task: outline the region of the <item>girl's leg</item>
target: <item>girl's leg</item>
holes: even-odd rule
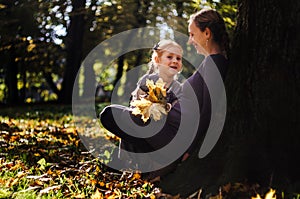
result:
[[[145,126],[148,124],[143,122],[140,118],[141,117],[136,117],[131,114],[131,109],[128,107],[120,105],[112,105],[105,107],[101,113],[100,114],[100,120],[103,126],[109,131],[122,139],[127,140],[127,141],[132,143],[141,141],[141,139],[130,135],[124,131],[135,130],[129,126],[131,125],[129,124],[133,124],[141,126]],[[125,126],[125,130],[124,129]]]

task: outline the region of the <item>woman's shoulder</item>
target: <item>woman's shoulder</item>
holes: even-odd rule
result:
[[[203,61],[208,62],[209,62],[213,61],[217,66],[220,65],[228,65],[229,61],[228,60],[224,55],[220,54],[215,54],[207,56],[205,60]]]
[[[229,65],[229,61],[224,55],[220,54],[215,54],[208,56],[205,60],[204,65],[213,65],[217,66],[217,67],[223,78],[224,78],[227,72],[227,69]]]
[[[227,62],[228,61],[227,57],[222,54],[218,53],[220,54],[214,54],[210,56],[215,60],[218,60]]]

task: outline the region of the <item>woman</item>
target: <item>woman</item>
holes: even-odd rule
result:
[[[222,78],[224,78],[227,70],[228,62],[226,52],[229,47],[229,41],[228,34],[226,30],[225,24],[221,16],[217,11],[210,9],[204,9],[190,16],[188,29],[189,33],[189,44],[193,44],[198,54],[205,55],[205,58],[197,71],[187,80],[194,89],[198,99],[201,117],[201,121],[199,124],[199,128],[194,142],[185,154],[182,160],[186,160],[189,154],[193,152],[203,139],[207,130],[208,126],[210,122],[211,114],[211,101],[209,92],[206,84],[208,83],[203,80],[206,79],[210,79],[209,75],[205,76],[210,67],[216,66],[221,74]]]
[[[209,77],[209,69],[216,66],[224,79],[228,63],[225,53],[228,47],[228,36],[223,19],[215,10],[210,9],[208,10],[202,10],[192,15],[189,21],[189,43],[193,44],[199,54],[203,54],[205,58],[194,74],[185,81],[183,85],[183,93],[178,103],[174,105],[164,120],[156,122],[152,121],[148,124],[144,124],[139,117],[134,116],[130,114],[130,110],[119,109],[118,107],[108,107],[104,109],[100,116],[103,126],[113,133],[140,149],[140,153],[148,153],[150,157],[146,162],[151,162],[152,159],[161,165],[152,170],[162,169],[156,175],[164,175],[170,170],[165,168],[171,168],[166,165],[173,165],[185,160],[199,147],[210,123],[211,111],[211,101],[206,81]],[[137,134],[127,134],[126,127]],[[148,168],[143,168],[145,172],[152,171]],[[148,136],[139,136],[146,132]],[[151,135],[151,131],[156,133]]]

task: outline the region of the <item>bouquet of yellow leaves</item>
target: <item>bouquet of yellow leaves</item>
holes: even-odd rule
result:
[[[146,96],[147,97],[142,98],[139,100],[134,100],[129,104],[133,107],[132,114],[137,115],[141,115],[141,119],[146,123],[151,116],[155,121],[161,120],[162,114],[167,114],[167,113],[171,108],[171,104],[167,103],[167,92],[165,88],[165,84],[161,78],[159,78],[155,83],[151,80],[147,79],[146,82],[146,86],[147,86],[149,90]]]

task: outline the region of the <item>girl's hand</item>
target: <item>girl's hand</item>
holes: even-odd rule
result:
[[[171,110],[172,106],[172,104],[168,103],[167,102],[165,109],[166,107],[166,112],[169,112]]]
[[[189,157],[189,153],[185,153],[183,156],[181,161],[183,162],[184,161]]]

